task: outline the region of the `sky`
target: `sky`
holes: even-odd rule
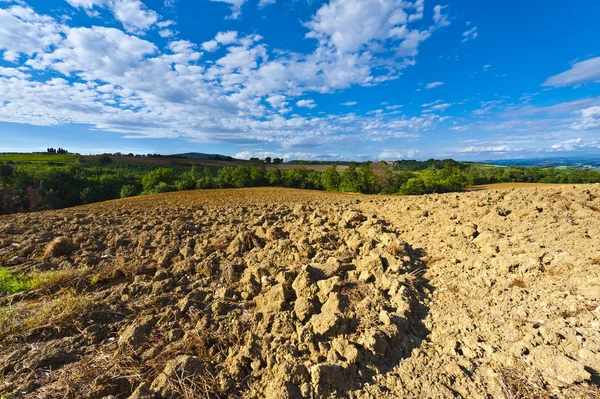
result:
[[[578,0],[567,3],[545,0],[139,0],[0,0],[0,152],[44,151],[47,147],[60,147],[83,154],[111,152],[173,154],[187,152],[218,153],[242,158],[273,157],[346,161],[445,158],[481,160],[600,155],[600,0]]]

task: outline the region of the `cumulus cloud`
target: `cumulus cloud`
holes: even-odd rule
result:
[[[214,38],[199,45],[187,40],[177,40],[165,31],[175,23],[161,20],[139,1],[120,2],[147,13],[148,18],[137,19],[117,12],[117,0],[70,0],[71,4],[89,12],[103,8],[120,15],[124,29],[94,26],[82,27],[58,23],[54,18],[37,14],[29,7],[15,6],[0,10],[0,49],[5,60],[18,62],[17,66],[0,68],[0,121],[46,126],[64,124],[85,124],[95,129],[123,133],[125,137],[179,138],[194,142],[245,143],[252,145],[267,143],[280,147],[284,156],[303,158],[319,155],[305,150],[315,145],[330,146],[347,143],[349,138],[358,143],[418,137],[444,119],[433,113],[413,117],[399,116],[391,107],[368,116],[345,113],[338,115],[306,116],[290,113],[294,103],[299,114],[317,106],[314,100],[304,99],[312,93],[329,93],[356,85],[373,86],[398,77],[400,70],[414,64],[411,58],[416,54],[419,44],[434,32],[436,24],[424,29],[408,27],[412,22],[421,20],[425,3],[389,0],[360,2],[379,25],[366,35],[345,27],[354,21],[355,16],[341,1],[333,0],[320,8],[332,6],[345,8],[340,16],[347,22],[327,19],[336,17],[324,12],[311,18],[308,29],[317,38],[313,52],[301,53],[283,50],[271,51],[259,35],[227,31],[217,33]],[[151,27],[162,33],[167,44],[158,46],[149,39],[135,36]],[[391,58],[379,47],[388,45],[393,49]],[[356,105],[356,101],[349,101],[346,106]],[[328,29],[331,21],[336,28]],[[205,56],[201,51],[213,53]]]
[[[3,57],[6,61],[16,62],[21,54],[31,56],[37,53],[43,52],[62,40],[61,32],[64,28],[50,17],[37,14],[31,8],[19,6],[12,6],[7,9],[0,9],[0,50],[4,50]]]
[[[22,79],[29,77],[29,75],[15,68],[12,68],[0,67],[0,76],[10,77],[14,77]]]
[[[66,0],[72,7],[81,8],[89,12],[95,7],[106,8],[110,10],[116,19],[122,23],[124,28],[129,32],[140,33],[144,32],[157,23],[158,19],[158,14],[154,11],[149,9],[139,0]]]
[[[390,150],[383,150],[379,155],[377,158],[383,160],[397,160],[402,159],[402,153],[396,151]]]
[[[396,50],[399,57],[416,55],[418,45],[430,36],[435,26],[425,30],[412,29],[408,27],[409,23],[420,20],[423,16],[424,2],[421,0],[411,3],[400,0],[332,0],[320,8],[312,19],[306,25],[310,30],[306,37],[317,39],[324,46],[330,47],[342,53],[368,49],[372,52],[387,51],[391,48]],[[435,25],[444,24],[447,19],[441,12],[443,7],[435,7],[434,20]],[[387,42],[390,46],[381,46]]]
[[[308,100],[301,100],[296,103],[297,106],[300,107],[311,109],[315,108],[318,105],[314,103],[314,100],[310,99]]]
[[[359,104],[355,101],[347,101],[349,102],[345,102],[340,105],[347,106],[353,106]]]
[[[548,78],[542,85],[545,86],[559,87],[570,86],[576,86],[591,82],[600,82],[600,56],[576,63],[571,67],[571,69]]]
[[[241,13],[241,9],[242,5],[247,1],[245,0],[211,0],[209,1],[216,2],[225,3],[230,5],[231,7],[231,14],[226,18],[231,19],[237,19],[240,17]]]

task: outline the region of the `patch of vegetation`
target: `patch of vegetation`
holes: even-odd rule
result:
[[[45,327],[59,328],[71,324],[79,317],[86,314],[92,309],[93,303],[90,298],[80,294],[73,290],[69,290],[58,294],[52,298],[47,297],[42,301],[33,304],[26,302],[20,302],[14,305],[0,307],[0,339],[36,328]]]
[[[444,160],[349,163],[345,171],[338,171],[335,164],[322,171],[304,169],[300,167],[287,170],[273,169],[266,170],[266,162],[257,159],[242,166],[218,166],[198,168],[194,165],[177,163],[166,166],[123,162],[83,161],[68,164],[20,162],[1,163],[3,155],[0,159],[0,214],[63,208],[113,199],[183,190],[277,186],[306,189],[374,194],[393,194],[414,195],[463,191],[466,186],[505,182],[582,183],[600,183],[600,172],[587,169],[568,168],[510,167],[493,167],[489,165],[455,161],[450,159]],[[75,157],[71,154],[14,154],[30,160],[26,156],[48,158],[54,157]]]
[[[16,153],[14,154],[4,154],[0,155],[0,162],[43,162],[66,163],[73,163],[80,156],[76,154],[58,154],[36,153]]]
[[[27,273],[15,272],[9,270],[5,268],[0,268],[0,296],[10,295],[20,292],[25,292],[37,289],[43,289],[49,291],[56,291],[63,288],[74,287],[78,285],[89,276],[91,272],[89,268],[83,268],[79,269],[69,268],[41,272],[35,271]]]
[[[0,296],[11,295],[16,293],[23,292],[27,291],[32,288],[33,284],[33,279],[29,275],[21,273],[11,271],[5,268],[0,268]]]

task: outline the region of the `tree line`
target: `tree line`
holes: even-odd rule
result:
[[[445,160],[432,162],[407,161],[406,168],[383,162],[350,163],[344,171],[340,171],[333,165],[322,171],[301,168],[285,170],[267,169],[264,161],[254,161],[243,166],[211,167],[198,168],[194,165],[174,164],[167,167],[159,167],[154,165],[98,162],[82,162],[70,164],[30,164],[26,163],[0,164],[0,213],[9,213],[61,208],[118,198],[185,190],[271,186],[371,194],[394,194],[413,195],[462,191],[466,186],[502,182],[589,183],[600,183],[600,173],[594,170],[570,168],[565,169],[530,167],[497,167]]]

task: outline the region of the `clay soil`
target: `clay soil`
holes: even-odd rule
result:
[[[590,185],[492,189],[458,194],[397,197],[338,194],[274,188],[185,192],[121,200],[58,211],[0,217],[0,264],[20,276],[37,276],[43,283],[28,291],[0,297],[0,398],[344,398],[599,398],[600,375],[600,186]]]

